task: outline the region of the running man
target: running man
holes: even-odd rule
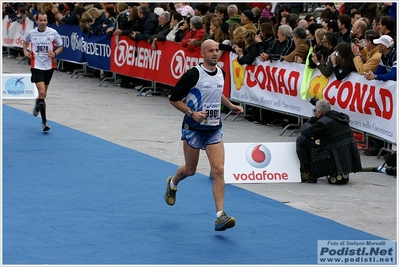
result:
[[[31,81],[35,83],[38,90],[38,94],[33,111],[33,115],[36,116],[40,113],[42,120],[42,127],[43,131],[47,131],[51,129],[47,123],[45,97],[46,97],[49,84],[56,66],[54,58],[63,50],[61,37],[56,30],[55,30],[46,26],[48,22],[46,13],[38,12],[36,19],[37,27],[27,32],[24,38],[23,48],[24,52],[24,56],[29,58],[31,63]],[[55,45],[58,48],[55,50]]]
[[[182,135],[185,164],[177,169],[175,176],[169,176],[166,181],[166,192],[164,197],[167,205],[175,205],[176,193],[179,182],[187,177],[195,174],[199,159],[200,149],[205,150],[211,167],[211,171],[213,175],[213,195],[215,203],[216,211],[215,231],[222,231],[235,226],[235,219],[224,212],[224,194],[225,190],[224,173],[224,145],[222,139],[223,136],[220,112],[221,103],[238,115],[243,113],[243,107],[232,104],[223,94],[225,73],[221,68],[217,66],[219,49],[217,42],[210,39],[204,41],[201,46],[201,55],[204,61],[186,72],[177,83],[169,99],[171,104],[177,109],[185,114],[182,127]]]

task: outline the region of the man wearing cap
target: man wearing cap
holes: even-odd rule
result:
[[[252,11],[250,10],[244,10],[241,15],[241,23],[243,27],[249,30],[251,30],[255,32],[256,34],[257,30],[257,29],[253,22],[254,18],[254,15]]]
[[[394,41],[391,36],[387,35],[383,35],[378,39],[373,39],[373,43],[377,45],[379,51],[382,54],[380,63],[378,67],[374,72],[370,71],[366,72],[364,76],[367,80],[378,80],[385,81],[390,80],[397,81],[396,72],[396,64],[397,58],[396,53],[396,49],[394,46]]]

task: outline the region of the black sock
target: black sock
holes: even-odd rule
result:
[[[43,124],[47,122],[46,117],[46,105],[44,99],[39,99],[40,112],[42,120],[42,122]]]

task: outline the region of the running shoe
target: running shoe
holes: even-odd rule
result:
[[[172,206],[173,205],[175,204],[176,196],[177,187],[176,189],[171,188],[170,186],[170,182],[173,178],[173,176],[169,176],[166,181],[166,192],[164,198],[167,204]]]
[[[222,212],[221,216],[216,219],[215,222],[215,231],[223,231],[229,228],[231,228],[235,226],[236,222],[234,217],[228,216],[224,213],[226,212]]]
[[[36,100],[34,108],[32,113],[34,117],[38,116],[40,109],[40,107],[38,101]]]
[[[45,132],[49,130],[50,130],[50,128],[47,123],[48,122],[42,124],[42,125],[44,133]]]

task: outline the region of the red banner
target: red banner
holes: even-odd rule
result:
[[[134,77],[159,83],[174,86],[185,72],[203,60],[201,56],[200,52],[191,52],[184,48],[178,43],[166,41],[157,43],[157,50],[153,50],[148,42],[142,41],[134,41],[125,36],[119,36],[119,40],[113,35],[111,42],[111,71],[123,75]],[[229,98],[230,90],[230,62],[229,53],[226,52],[220,57],[218,65],[225,71],[226,75],[224,90],[224,95]]]

